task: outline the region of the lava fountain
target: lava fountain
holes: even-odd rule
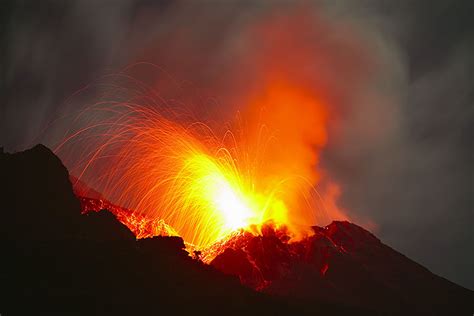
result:
[[[236,116],[235,122],[224,128],[213,128],[210,123],[194,120],[191,115],[185,115],[168,104],[159,103],[153,93],[142,91],[124,101],[102,101],[90,106],[75,117],[76,121],[86,117],[90,120],[80,129],[72,129],[55,150],[70,166],[71,172],[114,204],[133,210],[133,216],[166,223],[193,248],[203,249],[239,230],[245,230],[257,233],[264,223],[287,227],[295,238],[311,232],[310,225],[320,224],[322,218],[346,218],[341,212],[324,209],[324,199],[315,188],[323,175],[318,168],[318,153],[327,141],[326,124],[328,114],[323,104],[312,95],[283,81],[271,81],[263,98],[256,98]],[[301,115],[302,108],[306,115]]]
[[[94,88],[93,96],[98,102],[73,115],[69,130],[51,143],[56,144],[55,151],[75,177],[97,191],[109,202],[131,211],[119,218],[141,238],[161,232],[163,227],[180,236],[194,249],[205,249],[242,230],[258,234],[267,221],[277,228],[284,226],[294,241],[312,232],[311,225],[323,226],[334,220],[348,220],[337,204],[340,188],[321,166],[321,153],[331,140],[329,132],[337,133],[337,125],[348,104],[362,96],[358,92],[372,79],[372,59],[356,36],[345,27],[337,27],[321,17],[298,10],[291,16],[271,15],[236,35],[247,49],[234,51],[240,62],[222,67],[222,86],[210,80],[208,87],[229,97],[239,108],[230,116],[228,106],[223,117],[216,105],[197,109],[192,100],[183,101],[179,96],[190,97],[191,93],[158,67],[149,63],[135,64],[121,72],[82,89],[75,97],[82,103],[81,95]],[[151,80],[148,72],[141,82],[140,71],[134,72],[134,68],[143,65],[161,73]],[[136,221],[163,223],[154,225],[153,233],[143,233]],[[176,82],[179,91],[178,96],[165,96]],[[84,96],[86,104],[90,104],[91,97]],[[178,60],[188,60],[183,55]]]

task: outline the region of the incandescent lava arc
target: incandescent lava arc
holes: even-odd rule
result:
[[[70,166],[72,173],[98,191],[110,202],[133,211],[133,216],[151,221],[163,221],[189,244],[198,249],[206,248],[241,228],[257,233],[263,224],[270,221],[277,226],[286,226],[295,238],[311,233],[310,226],[346,217],[333,205],[330,209],[324,209],[324,201],[333,199],[332,190],[322,193],[315,190],[324,175],[318,164],[319,153],[327,142],[327,123],[329,111],[313,92],[291,84],[285,80],[268,80],[265,93],[251,100],[237,116],[235,122],[219,125],[193,120],[192,116],[177,113],[167,104],[146,103],[150,96],[139,95],[124,101],[99,102],[86,109],[80,116],[91,118],[87,125],[71,132],[55,150]],[[68,153],[73,145],[83,150],[77,154]]]

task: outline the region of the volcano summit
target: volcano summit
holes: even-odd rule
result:
[[[193,259],[185,250],[186,246],[180,237],[161,237],[153,235],[171,234],[165,225],[143,221],[139,218],[126,222],[128,211],[103,200],[99,193],[88,199],[75,197],[67,170],[56,156],[46,147],[39,145],[29,150],[14,154],[2,153],[0,159],[3,187],[0,232],[2,249],[1,274],[2,293],[0,307],[5,314],[127,314],[160,313],[170,310],[177,314],[189,313],[264,314],[275,314],[380,315],[433,314],[472,315],[473,292],[435,275],[423,267],[384,244],[367,230],[346,221],[336,221],[325,227],[312,227],[315,233],[298,241],[290,241],[286,231],[269,224],[263,226],[259,235],[243,231],[213,246],[215,253],[209,265],[199,259],[207,254],[195,252]],[[138,228],[137,223],[147,224]]]

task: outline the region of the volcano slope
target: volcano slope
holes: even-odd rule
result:
[[[430,314],[472,315],[473,292],[439,277],[385,245],[364,229],[347,222],[335,222],[324,228],[314,227],[315,235],[297,242],[289,243],[287,234],[268,225],[262,229],[262,236],[241,234],[230,239],[220,247],[220,254],[208,265],[187,255],[182,238],[176,237],[160,237],[136,239],[134,234],[116,218],[119,207],[114,206],[113,214],[105,210],[97,210],[81,215],[81,203],[73,192],[68,172],[59,159],[46,147],[39,145],[29,150],[14,154],[0,153],[1,188],[0,235],[1,255],[0,268],[0,313],[5,315],[34,314],[82,315],[87,314],[116,315],[173,313],[179,315],[184,314],[311,315]]]

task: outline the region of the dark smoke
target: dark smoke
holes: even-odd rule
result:
[[[474,289],[473,214],[472,124],[474,93],[473,87],[474,25],[470,17],[473,7],[471,1],[429,1],[367,1],[315,1],[310,8],[322,20],[317,23],[328,28],[320,33],[311,29],[297,29],[303,34],[307,31],[317,46],[329,49],[327,44],[346,42],[349,36],[343,30],[354,30],[356,45],[365,48],[376,69],[374,74],[355,89],[356,82],[348,80],[343,68],[330,72],[336,65],[329,62],[325,71],[339,87],[333,93],[351,93],[351,98],[341,105],[340,123],[331,132],[330,147],[324,152],[323,166],[342,186],[341,204],[353,218],[368,218],[377,224],[377,234],[385,242],[439,274],[470,288]],[[284,16],[299,6],[308,11],[308,6],[288,1],[229,1],[187,2],[132,0],[111,1],[5,1],[3,5],[2,31],[0,144],[10,151],[23,149],[37,142],[52,143],[52,139],[42,136],[41,132],[52,119],[79,109],[80,103],[64,102],[71,94],[101,75],[117,71],[133,62],[150,61],[166,69],[175,78],[188,81],[180,83],[197,110],[212,104],[224,115],[239,101],[238,92],[254,86],[256,79],[251,76],[254,65],[253,53],[245,36],[256,22],[271,16]],[[346,51],[343,61],[360,60],[355,51]],[[162,85],[168,84],[170,79],[165,78]],[[60,132],[65,126],[54,126]]]

